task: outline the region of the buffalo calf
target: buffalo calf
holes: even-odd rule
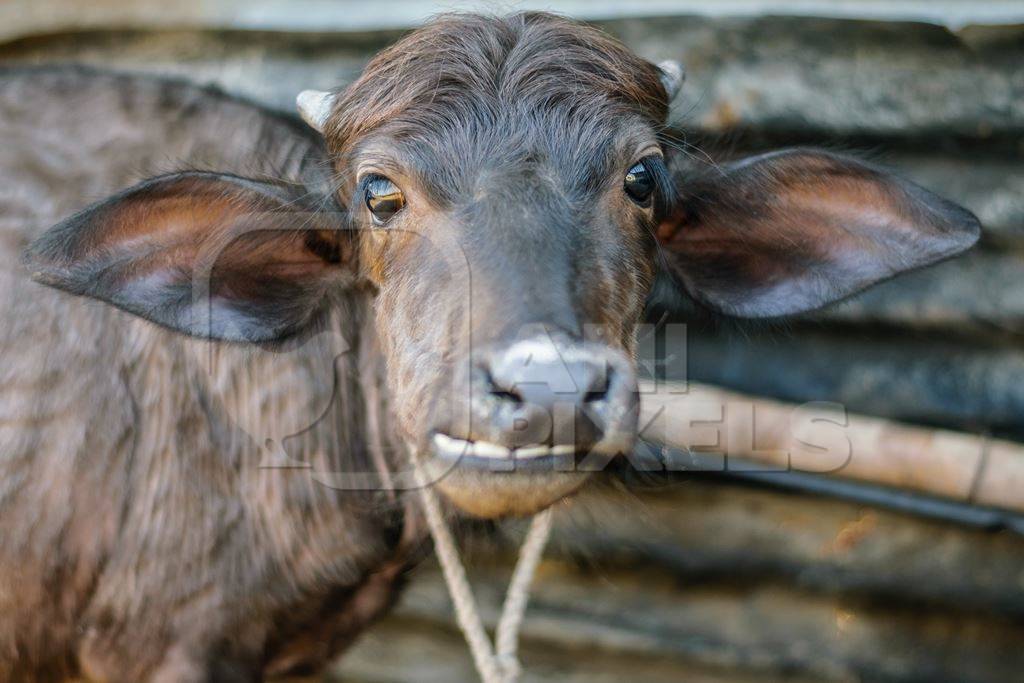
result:
[[[421,556],[425,533],[408,491],[410,456],[417,459],[453,510],[482,517],[529,514],[569,495],[588,479],[580,461],[604,461],[631,449],[636,436],[635,332],[658,273],[687,296],[714,311],[741,317],[782,316],[819,307],[903,271],[930,264],[972,246],[980,228],[971,213],[885,171],[837,154],[797,148],[701,169],[677,162],[663,130],[680,69],[647,63],[598,30],[550,14],[526,13],[501,18],[461,15],[439,18],[378,55],[347,89],[299,96],[303,122],[188,84],[69,68],[8,70],[0,73],[0,260],[0,349],[0,680],[225,682],[318,670],[391,603],[405,569]]]

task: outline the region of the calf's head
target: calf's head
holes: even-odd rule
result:
[[[335,182],[327,190],[198,171],[157,177],[88,208],[44,234],[26,253],[34,275],[44,283],[104,301],[190,335],[241,342],[270,342],[301,334],[315,324],[331,292],[360,287],[373,296],[374,332],[385,355],[395,414],[403,435],[450,500],[479,515],[525,513],[545,506],[577,487],[586,475],[573,466],[582,455],[612,455],[630,449],[635,438],[637,406],[633,361],[635,328],[658,268],[691,297],[725,314],[751,317],[785,315],[817,307],[905,270],[934,262],[970,247],[979,233],[973,215],[905,180],[849,158],[812,150],[790,150],[670,175],[661,131],[680,71],[650,64],[595,29],[543,13],[500,18],[445,17],[411,34],[375,58],[357,81],[339,93],[303,92],[299,111],[323,136]]]

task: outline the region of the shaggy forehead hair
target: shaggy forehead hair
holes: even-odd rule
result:
[[[411,33],[373,58],[359,79],[337,98],[325,132],[333,151],[342,161],[371,133],[386,134],[423,177],[439,185],[446,167],[456,175],[461,168],[541,157],[555,157],[563,168],[592,169],[609,153],[608,142],[620,128],[638,119],[660,128],[667,115],[668,99],[657,67],[631,53],[624,45],[597,29],[548,13],[523,13],[502,17],[474,15],[445,15]]]

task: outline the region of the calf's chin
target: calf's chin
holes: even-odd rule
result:
[[[480,518],[494,518],[534,514],[575,493],[588,480],[589,472],[491,472],[460,468],[451,469],[449,465],[434,458],[429,458],[422,464],[429,479],[436,479],[435,488],[461,511]]]

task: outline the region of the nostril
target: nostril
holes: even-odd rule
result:
[[[492,389],[489,393],[491,396],[499,400],[512,403],[522,403],[522,397],[515,392],[498,389]]]
[[[523,396],[518,392],[514,386],[508,386],[501,382],[497,381],[490,371],[485,368],[481,368],[482,373],[488,395],[500,401],[518,404],[523,402]]]
[[[608,399],[613,380],[613,370],[610,364],[600,363],[595,363],[587,369],[590,376],[585,390],[582,395],[582,402],[585,404],[603,401]]]

